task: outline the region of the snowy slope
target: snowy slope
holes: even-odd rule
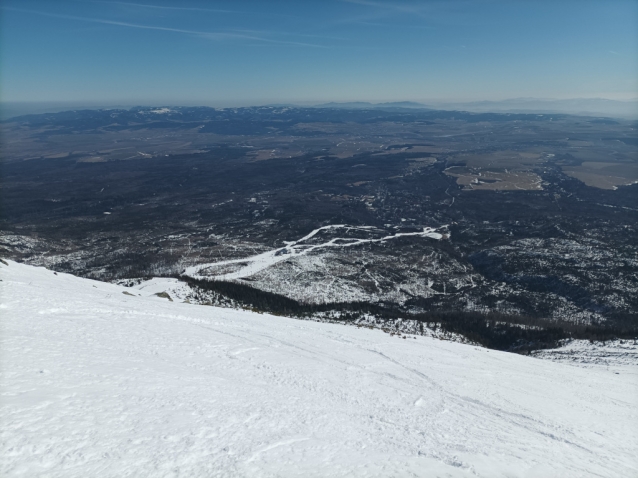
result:
[[[631,340],[615,340],[604,343],[600,342],[591,343],[585,340],[573,340],[556,349],[540,350],[532,352],[534,357],[586,367],[606,367],[618,373],[638,373],[638,344]]]
[[[173,302],[159,297],[123,295],[125,288],[10,262],[0,266],[2,376],[1,381],[0,474],[4,476],[95,477],[193,476],[318,477],[343,476],[443,476],[526,477],[637,476],[637,376],[633,367],[617,374],[602,367],[589,369],[421,337],[402,340],[377,331]]]

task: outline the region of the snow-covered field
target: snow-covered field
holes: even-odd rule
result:
[[[442,476],[527,477],[638,476],[638,377],[635,366],[586,368],[421,337],[404,339],[378,331],[174,302],[150,294],[161,286],[130,289],[9,262],[8,266],[0,264],[1,374],[0,474],[4,476],[93,477],[217,477]]]

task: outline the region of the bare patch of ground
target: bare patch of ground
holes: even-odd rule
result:
[[[564,173],[581,181],[587,185],[603,189],[615,189],[619,186],[624,185],[629,185],[638,182],[638,163],[622,163],[600,162],[588,161],[590,162],[584,162],[579,166],[565,166],[562,168]]]
[[[445,173],[457,179],[457,184],[462,185],[464,190],[542,190],[541,179],[537,174],[529,171],[501,171],[479,170],[462,167],[454,167],[446,169]]]

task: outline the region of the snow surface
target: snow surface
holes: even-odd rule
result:
[[[585,368],[421,337],[405,339],[372,330],[173,302],[153,295],[129,296],[137,290],[10,262],[0,266],[1,360],[0,471],[1,476],[94,477],[194,476],[317,477],[355,476],[368,477],[438,476],[529,477],[638,476],[637,376],[635,367],[618,374],[603,367]]]
[[[612,370],[617,373],[638,373],[638,342],[631,340],[617,340],[605,342],[591,342],[584,340],[573,340],[556,349],[538,350],[533,352],[534,357],[547,360],[558,361],[584,367],[604,367]]]
[[[165,108],[160,108],[151,110],[148,112],[155,114],[164,114],[173,112],[174,111],[169,108],[163,107]]]

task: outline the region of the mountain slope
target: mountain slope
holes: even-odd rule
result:
[[[377,331],[173,302],[135,290],[10,262],[0,266],[2,379],[2,425],[0,433],[0,471],[3,476],[264,476],[632,476],[638,473],[635,407],[637,384],[636,367],[628,366],[618,374],[599,366],[587,369],[422,337],[403,339]]]

